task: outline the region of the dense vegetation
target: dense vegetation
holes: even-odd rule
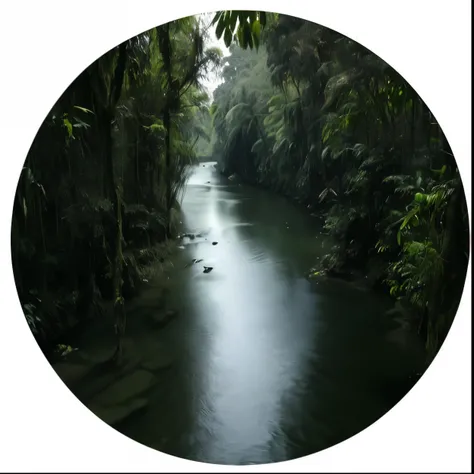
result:
[[[437,352],[453,320],[462,292],[468,260],[468,215],[459,171],[440,126],[417,94],[387,63],[355,42],[329,29],[292,17],[253,12],[218,12],[211,33],[223,38],[230,51],[222,71],[223,83],[215,90],[213,103],[201,87],[202,78],[222,61],[219,50],[204,48],[206,31],[195,16],[157,27],[117,46],[88,67],[61,96],[39,130],[24,165],[15,200],[12,227],[12,257],[19,296],[32,331],[43,348],[69,328],[109,306],[113,308],[119,355],[125,324],[124,298],[132,296],[147,272],[147,263],[163,257],[160,244],[175,236],[180,194],[186,182],[188,165],[198,158],[212,154],[224,175],[238,174],[244,181],[290,196],[322,217],[335,244],[320,268],[312,270],[345,277],[367,276],[371,285],[394,296],[413,311],[413,320],[426,343],[429,359]]]
[[[195,116],[205,109],[209,99],[200,84],[203,77],[220,63],[220,50],[204,48],[205,34],[198,18],[190,17],[148,31],[117,46],[89,66],[65,91],[45,119],[28,154],[18,186],[14,207],[12,229],[12,259],[19,296],[29,324],[39,343],[45,348],[77,323],[113,306],[115,327],[118,337],[117,355],[120,355],[120,340],[125,328],[124,298],[133,295],[138,285],[147,274],[147,263],[163,256],[163,250],[156,246],[175,234],[179,197],[185,183],[187,167],[197,157],[193,145],[203,132]]]
[[[315,274],[326,273],[346,277],[367,276],[370,284],[400,300],[413,314],[413,321],[425,341],[429,360],[436,354],[451,324],[461,297],[468,260],[468,216],[459,170],[439,125],[424,102],[402,77],[381,59],[360,45],[331,30],[296,18],[279,15],[266,15],[266,25],[257,42],[238,36],[245,49],[232,45],[223,70],[224,83],[215,91],[212,109],[214,130],[213,151],[224,175],[238,174],[246,182],[261,185],[293,198],[323,216],[325,228],[336,244]],[[232,12],[222,12],[218,22],[232,30]],[[260,31],[252,26],[258,20],[247,15],[246,31]]]

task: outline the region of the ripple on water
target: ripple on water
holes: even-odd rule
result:
[[[251,188],[233,188],[214,185],[220,180],[206,167],[199,167],[183,199],[183,226],[199,234],[199,229],[208,229],[208,236],[185,241],[186,247],[180,254],[185,263],[202,258],[203,262],[181,270],[173,297],[183,306],[181,314],[163,336],[181,357],[165,382],[157,388],[163,401],[154,405],[130,430],[141,440],[152,438],[157,429],[167,439],[165,452],[198,461],[227,464],[256,464],[282,461],[306,455],[328,447],[374,422],[380,414],[393,406],[392,401],[373,389],[374,381],[381,374],[390,382],[402,364],[398,345],[382,343],[383,338],[377,299],[367,293],[352,291],[343,284],[327,281],[315,287],[304,279],[305,272],[325,251],[322,237],[315,239],[314,219],[287,202]],[[214,267],[212,272],[204,274],[202,265]],[[211,180],[212,186],[203,184]]]

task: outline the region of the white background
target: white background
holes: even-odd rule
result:
[[[408,396],[378,422],[346,442],[309,457],[281,464],[230,468],[194,463],[170,457],[135,443],[101,422],[77,401],[51,369],[30,334],[18,302],[10,261],[10,226],[13,198],[21,167],[33,139],[44,117],[63,91],[79,73],[100,55],[123,40],[157,25],[186,15],[221,9],[248,9],[276,11],[312,20],[341,32],[367,46],[397,69],[421,95],[439,121],[452,147],[462,173],[469,206],[471,201],[471,92],[470,1],[400,0],[396,2],[350,0],[346,1],[277,0],[227,1],[208,0],[197,2],[151,0],[119,1],[102,0],[74,2],[3,0],[0,7],[1,63],[0,83],[1,219],[1,250],[0,385],[0,469],[9,472],[161,472],[257,471],[274,472],[470,472],[471,412],[471,320],[470,316],[471,286],[470,268],[460,309],[445,344],[434,363]]]

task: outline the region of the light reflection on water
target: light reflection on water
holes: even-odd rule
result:
[[[161,382],[147,413],[128,424],[122,432],[139,441],[174,455],[194,460],[228,464],[250,464],[280,461],[309,454],[338,442],[368,426],[387,411],[401,397],[390,392],[411,370],[410,354],[401,354],[398,348],[382,343],[385,328],[380,324],[386,301],[353,289],[344,284],[315,287],[303,278],[304,273],[324,252],[320,230],[315,219],[282,198],[252,188],[226,183],[210,164],[195,169],[190,179],[182,205],[184,231],[202,233],[202,238],[186,239],[181,262],[203,259],[200,263],[178,272],[172,296],[175,305],[180,307],[181,316],[161,333],[160,337],[180,357],[171,374]],[[203,274],[203,265],[214,267],[211,273]]]

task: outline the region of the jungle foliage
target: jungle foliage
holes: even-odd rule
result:
[[[289,196],[322,217],[334,246],[316,271],[348,278],[365,277],[373,287],[389,293],[413,313],[412,321],[425,341],[429,360],[436,354],[453,320],[462,293],[469,254],[467,209],[459,170],[440,126],[422,99],[394,69],[363,46],[327,28],[290,16],[248,11],[217,11],[210,25],[203,27],[200,17],[189,17],[152,29],[113,48],[84,70],[60,97],[42,124],[25,161],[16,193],[12,224],[12,260],[18,292],[30,327],[43,348],[57,339],[68,329],[110,307],[114,316],[118,357],[121,353],[121,341],[126,324],[124,299],[134,295],[147,273],[147,263],[161,257],[157,245],[175,236],[180,199],[187,177],[188,166],[197,158],[212,154],[224,175],[238,174],[245,181]],[[222,84],[215,90],[212,102],[201,85],[204,78],[221,64]],[[205,46],[208,33],[223,39],[231,54],[222,61],[220,50]]]
[[[263,186],[287,195],[323,216],[325,228],[335,244],[323,263],[326,273],[345,277],[366,276],[373,286],[389,293],[413,312],[413,323],[426,342],[428,361],[436,354],[453,320],[462,294],[468,261],[469,241],[468,215],[460,174],[449,146],[440,126],[424,102],[403,78],[383,60],[359,44],[327,28],[289,16],[264,14],[264,23],[257,26],[261,13],[227,11],[216,14],[217,35],[223,34],[230,47],[230,56],[224,59],[223,75],[224,81],[215,92],[211,111],[213,123],[213,153],[224,175],[237,174],[247,182]],[[236,18],[243,23],[235,27]]]
[[[202,78],[220,63],[221,50],[205,47],[206,32],[198,17],[189,17],[160,26],[128,40],[109,51],[83,71],[61,96],[44,121],[26,158],[16,193],[12,225],[12,259],[19,296],[29,324],[40,345],[45,348],[79,322],[100,314],[103,308],[112,307],[117,335],[117,356],[121,355],[121,341],[125,328],[124,298],[132,296],[147,273],[147,263],[157,258],[157,246],[175,234],[180,195],[186,181],[188,165],[196,158],[194,144],[204,133],[195,117],[208,112],[209,97],[201,86]]]

